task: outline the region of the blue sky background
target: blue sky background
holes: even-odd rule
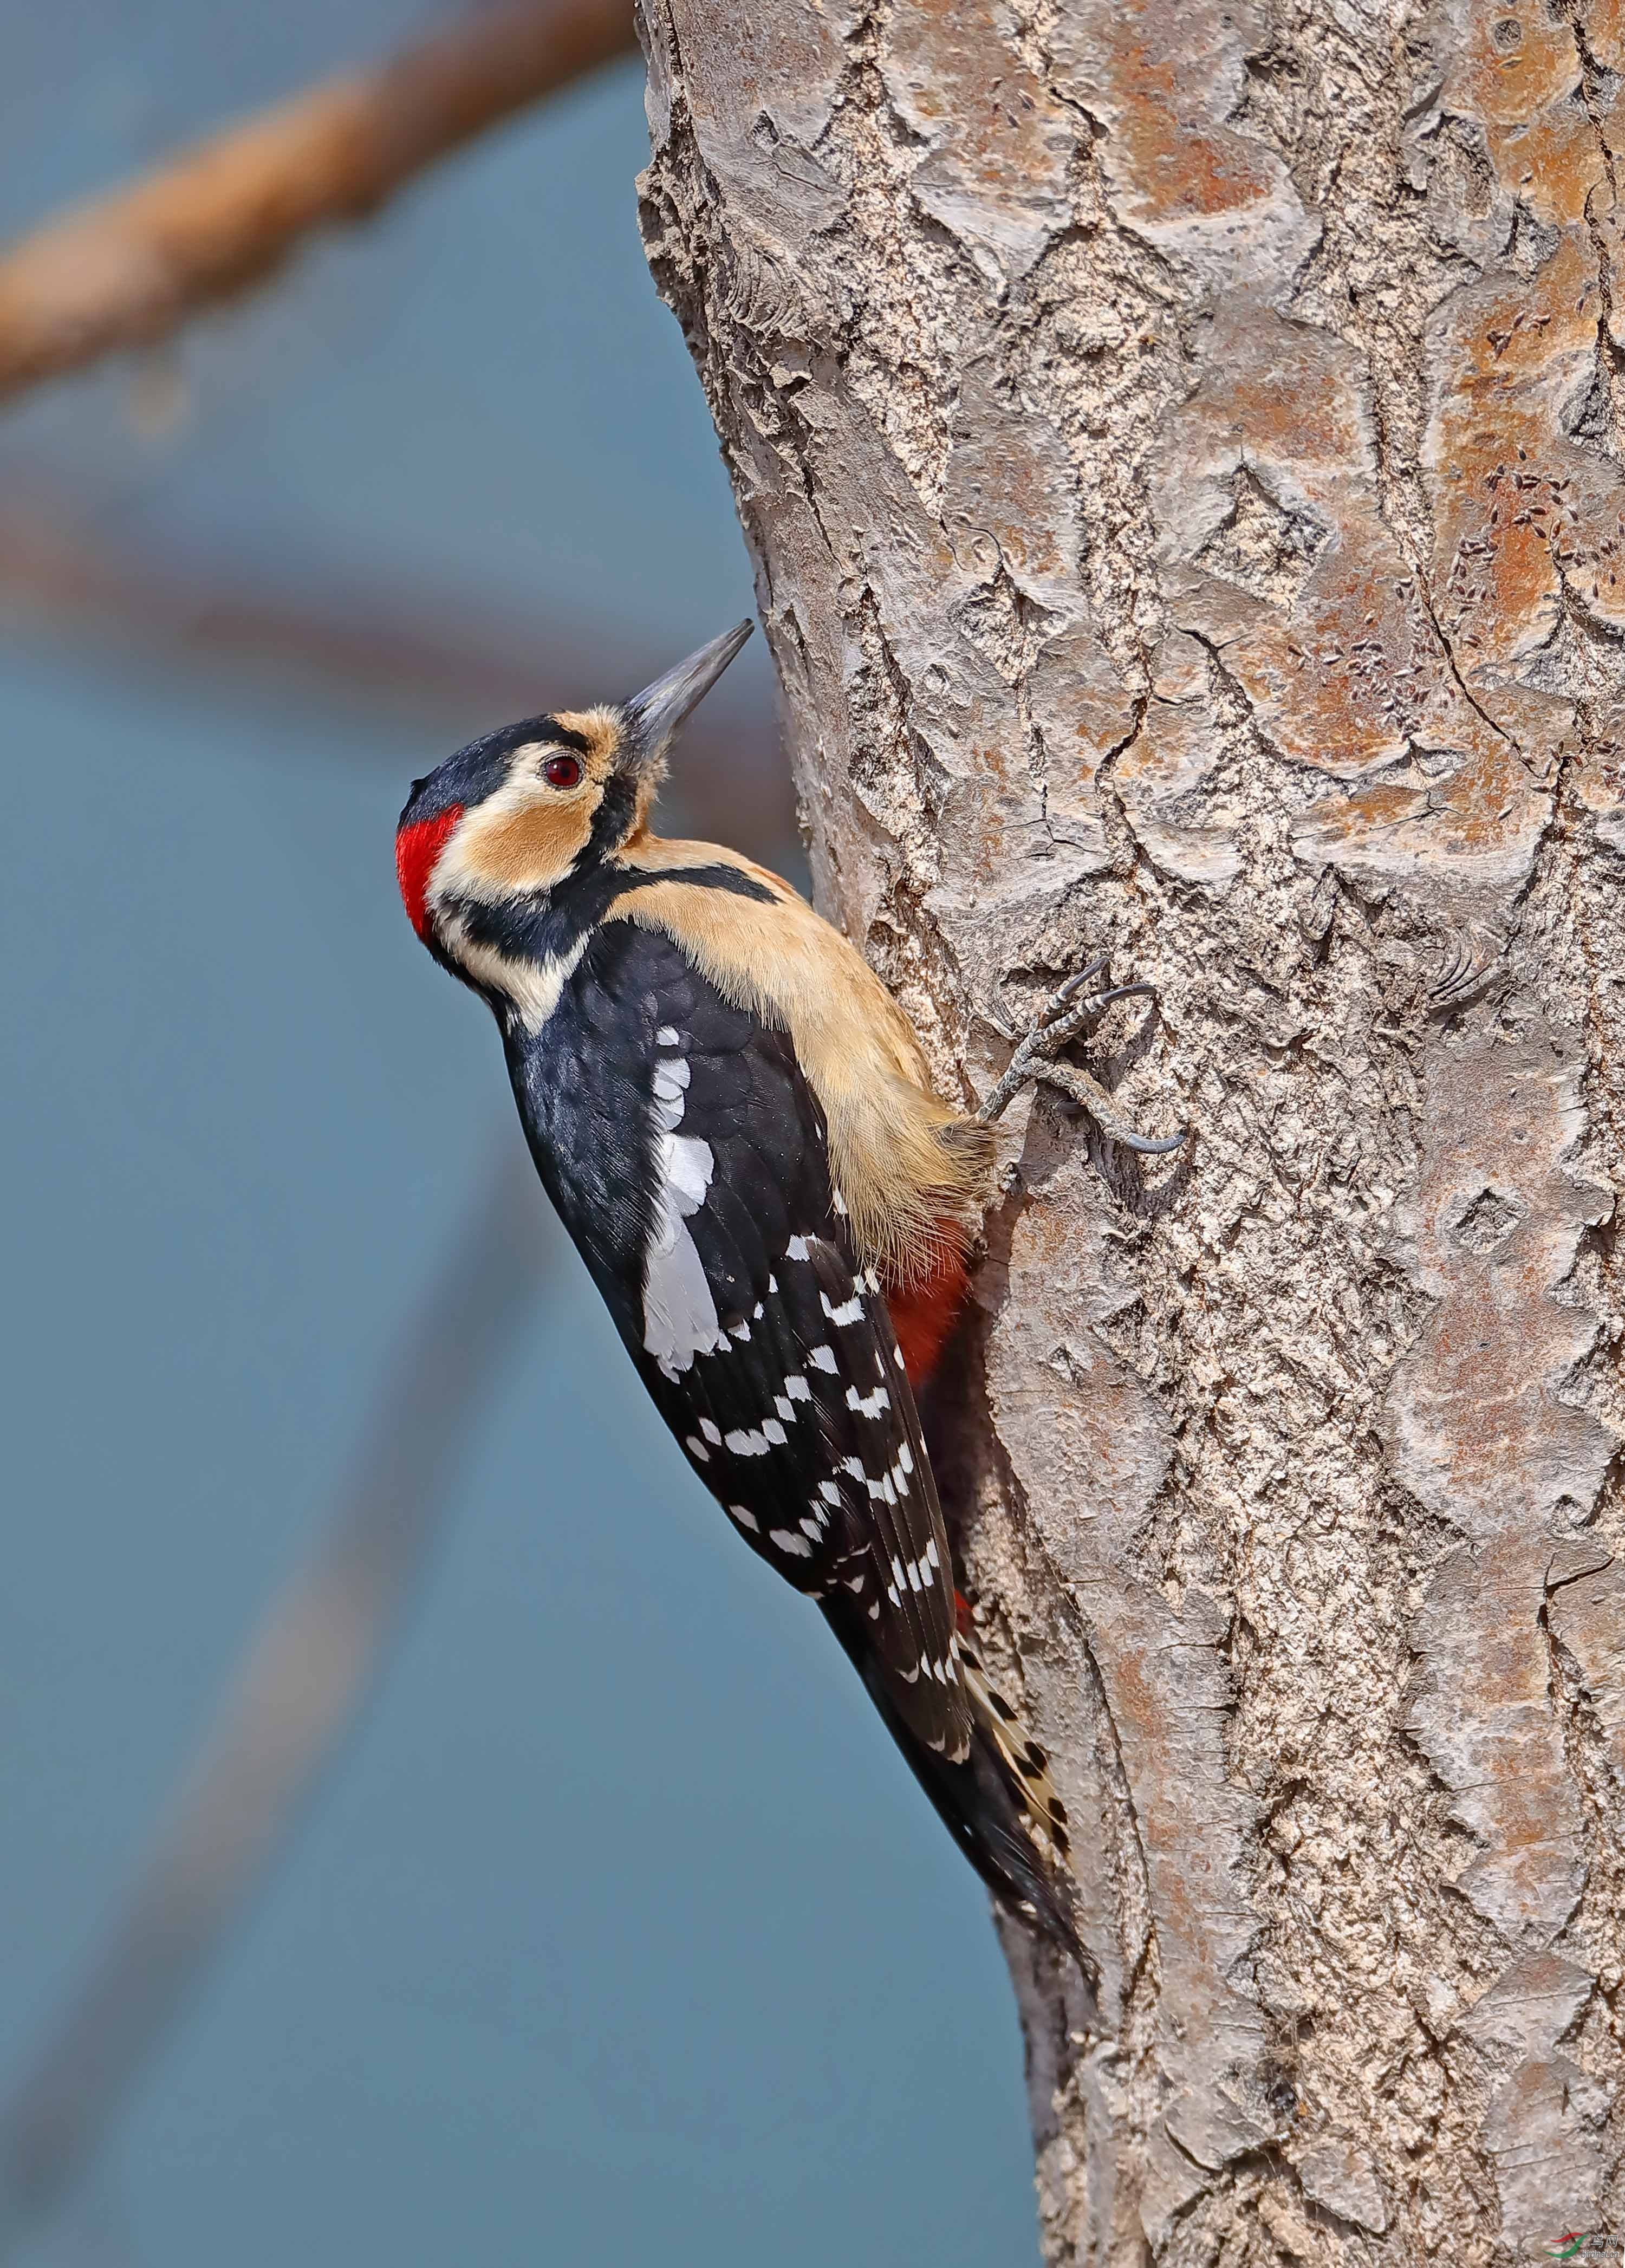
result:
[[[25,2253],[28,2268],[266,2268],[504,2263],[982,2268],[1035,2261],[1018,2029],[984,1904],[814,1617],[738,1545],[645,1405],[575,1260],[554,1233],[537,1317],[493,1389],[443,1546],[380,1689],[272,1881],[145,2075],[85,2191]],[[7,1581],[0,1588],[0,2063],[14,2072],[91,1948],[258,1611],[317,1532],[396,1328],[436,1264],[511,1116],[494,1031],[416,948],[393,896],[389,836],[406,781],[446,751],[445,731],[321,709],[305,691],[124,661],[15,629],[0,637],[7,857],[0,921],[8,1107],[0,1123]],[[624,66],[431,178],[378,226],[320,249],[277,294],[202,327],[181,350],[187,414],[161,438],[141,431],[128,368],[66,385],[0,421],[0,486],[68,494],[125,547],[188,548],[252,571],[457,591],[460,605],[647,649],[651,671],[751,608],[750,578],[697,384],[641,261],[631,180],[645,153],[639,71]],[[400,37],[410,16],[381,0],[215,10],[194,0],[7,0],[0,225],[8,233],[220,120]]]

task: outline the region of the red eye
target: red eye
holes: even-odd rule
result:
[[[542,766],[542,776],[548,784],[558,789],[570,789],[578,784],[582,776],[582,765],[574,755],[560,755],[548,758]]]

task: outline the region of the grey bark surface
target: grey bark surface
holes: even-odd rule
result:
[[[688,335],[729,461],[784,696],[819,902],[858,941],[916,1021],[944,1092],[974,1101],[1009,1058],[1001,1032],[1096,952],[1161,995],[1113,1010],[1091,1060],[1143,1128],[1196,1127],[1183,1157],[1135,1162],[1051,1096],[1013,1109],[973,1321],[951,1383],[944,1492],[986,1648],[1024,1695],[1073,1819],[1084,1926],[1103,1982],[1093,2024],[1063,1970],[1016,1932],[1005,1938],[1026,2029],[1043,2249],[1055,2263],[1503,2260],[1576,2228],[1625,2228],[1619,2133],[1625,1630],[1614,1204],[1625,1101],[1619,918],[1625,865],[1625,315],[1614,274],[1625,28],[1604,0],[1219,3],[1216,0],[645,0],[652,158],[640,196],[652,270]]]

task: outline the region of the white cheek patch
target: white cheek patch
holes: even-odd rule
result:
[[[714,1156],[708,1142],[680,1133],[691,1070],[686,1059],[660,1059],[655,1069],[651,1107],[655,1132],[654,1158],[658,1207],[646,1256],[643,1295],[646,1348],[667,1379],[676,1381],[700,1354],[716,1351],[727,1344],[697,1248],[685,1223],[703,1204],[714,1174]]]

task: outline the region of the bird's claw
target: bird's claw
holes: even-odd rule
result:
[[[1001,1035],[1016,1046],[1028,1045],[1030,1053],[1037,1048],[1041,1037],[1048,1037],[1050,1044],[1057,1046],[1064,1042],[1052,1029],[1073,1010],[1079,993],[1092,978],[1109,973],[1108,956],[1101,956],[1069,978],[1047,999],[1031,1025],[1022,1031],[1011,1026],[1002,1014],[993,1012],[989,1019]],[[1114,992],[1090,998],[1092,1009],[1101,997],[1107,1000],[1117,996]]]
[[[1037,1082],[1055,1086],[1089,1112],[1106,1136],[1140,1155],[1168,1155],[1188,1138],[1188,1127],[1164,1138],[1141,1136],[1120,1116],[1108,1093],[1085,1071],[1053,1060],[1059,1051],[1091,1027],[1114,1000],[1134,996],[1155,997],[1155,987],[1144,980],[1086,990],[1094,979],[1109,976],[1109,957],[1102,955],[1057,988],[1026,1033],[1018,1037],[1000,1021],[996,1027],[1015,1042],[1015,1051],[1004,1073],[975,1113],[982,1124],[993,1124],[1026,1086]]]
[[[1092,978],[1109,975],[1109,955],[1101,955],[1084,968],[1065,980],[1040,1010],[1033,1029],[1037,1030],[1048,1029],[1062,1018]]]

